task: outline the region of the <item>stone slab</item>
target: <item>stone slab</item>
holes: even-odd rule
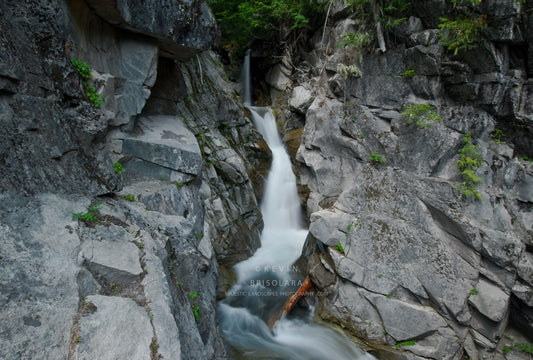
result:
[[[186,127],[181,118],[169,116],[151,116],[149,117],[144,117],[138,120],[138,129],[131,136],[126,138],[123,143],[123,152],[160,166],[190,174],[197,175],[202,171],[202,155],[194,134]]]

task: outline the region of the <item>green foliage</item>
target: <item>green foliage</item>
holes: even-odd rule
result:
[[[190,299],[192,300],[196,298],[199,294],[197,291],[190,291],[189,294]]]
[[[478,295],[479,293],[480,292],[476,289],[474,288],[470,290],[469,294],[472,295]]]
[[[416,74],[415,70],[409,69],[411,70],[407,70],[399,75],[407,77],[412,77],[416,75]]]
[[[201,233],[195,233],[195,236],[197,240],[201,240],[203,236]]]
[[[529,354],[533,354],[533,344],[531,343],[516,343],[513,345],[513,349],[515,349]]]
[[[457,163],[458,168],[460,171],[463,178],[463,183],[460,188],[463,195],[467,197],[474,197],[478,200],[482,200],[481,195],[477,189],[477,185],[484,179],[475,176],[475,172],[481,164],[483,159],[481,155],[477,150],[477,146],[472,144],[471,134],[465,134],[463,137],[464,146],[459,153],[460,159]]]
[[[373,37],[370,33],[366,32],[360,32],[356,33],[351,33],[340,36],[339,43],[335,46],[344,49],[347,48],[361,48],[369,45],[373,42]]]
[[[103,99],[101,94],[96,93],[96,92],[93,86],[84,82],[83,83],[86,87],[86,94],[89,99],[93,104],[94,107],[98,108],[103,105],[105,101]]]
[[[133,202],[135,201],[135,196],[131,194],[127,194],[126,196],[125,194],[123,198],[128,201]]]
[[[442,44],[448,51],[452,51],[456,56],[461,49],[465,51],[481,40],[481,32],[487,25],[486,15],[482,15],[478,17],[472,16],[460,15],[454,20],[450,20],[446,18],[440,18],[441,23],[439,25],[439,36]]]
[[[177,185],[176,186],[178,190],[182,188],[183,186],[183,182],[179,182],[175,184]]]
[[[385,158],[381,155],[375,152],[372,152],[371,157],[370,155],[369,161],[377,163],[384,163],[386,162]]]
[[[505,136],[505,135],[502,130],[496,129],[495,129],[491,135],[491,137],[494,143],[499,144],[506,143],[502,140]]]
[[[193,308],[192,306],[193,315],[194,313],[195,321],[197,322],[199,321],[200,311],[200,310],[199,306],[194,306]]]
[[[103,100],[101,95],[97,94],[93,86],[89,84],[85,81],[82,81],[82,83],[86,89],[86,95],[96,108],[100,107],[104,104],[104,100]],[[82,78],[87,80],[92,78],[92,74],[89,66],[86,62],[75,60],[77,59],[71,59],[71,62],[74,66]]]
[[[441,117],[434,111],[435,107],[431,105],[423,104],[418,104],[414,105],[410,105],[404,108],[401,114],[403,115],[409,125],[414,121],[417,126],[422,127],[427,127],[431,126],[433,122],[441,120]]]
[[[82,78],[87,79],[93,78],[92,77],[92,76],[90,68],[86,62],[75,60],[77,59],[71,59],[71,62],[74,66]]]
[[[337,73],[338,73],[345,76],[346,77],[352,77],[357,78],[362,76],[363,74],[361,70],[356,66],[358,65],[346,65],[341,63],[337,65]]]
[[[113,164],[114,170],[116,173],[120,175],[121,173],[126,171],[124,167],[123,167],[121,163],[117,162]]]
[[[341,243],[339,242],[338,241],[335,247],[340,253],[344,255],[345,253],[345,251]]]
[[[83,212],[77,213],[73,213],[72,216],[72,220],[76,220],[77,219],[87,223],[95,222],[99,222],[100,221],[96,215],[93,213],[98,210],[99,210],[99,205],[101,205],[101,202],[94,202],[90,207],[89,205],[88,211],[84,213]]]
[[[143,242],[139,242],[137,245],[139,249],[143,249],[144,245],[144,243]]]
[[[523,161],[533,162],[533,158],[531,158],[527,156],[523,157],[520,159]]]
[[[75,342],[76,343],[80,343],[81,342],[81,338],[82,337],[78,336],[77,337],[76,336],[74,340]]]
[[[412,346],[416,344],[416,341],[414,340],[407,340],[409,341],[405,341],[397,343],[396,344],[396,348],[400,349],[401,347],[406,346]]]
[[[533,354],[533,343],[513,343],[515,344],[503,346],[503,352],[505,355],[509,354],[512,350],[520,351],[524,352],[528,354]]]
[[[240,55],[244,49],[252,46],[255,41],[278,43],[280,34],[288,34],[306,28],[313,17],[321,12],[324,5],[323,1],[303,0],[265,0],[261,1],[251,0],[207,0],[222,31],[222,41],[225,48]]]

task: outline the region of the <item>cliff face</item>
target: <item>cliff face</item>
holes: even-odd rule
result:
[[[409,18],[391,33],[386,52],[340,47],[344,35],[360,32],[360,22],[343,2],[334,3],[327,26],[311,39],[311,50],[300,54],[287,52],[282,62],[270,70],[267,80],[272,85],[272,97],[282,116],[290,147],[298,148],[295,163],[310,219],[310,233],[304,253],[313,282],[319,289],[317,317],[340,326],[368,343],[375,353],[386,358],[419,359],[504,358],[502,348],[521,341],[531,341],[533,312],[533,206],[533,165],[523,157],[531,156],[532,111],[531,60],[531,2],[483,1],[479,9],[488,19],[487,37],[477,45],[456,55],[445,50],[438,35],[439,16],[449,16],[455,10],[445,1],[412,1]],[[408,106],[421,104],[434,110],[433,122],[410,112]],[[469,176],[475,174],[479,196],[464,191]],[[464,174],[458,163],[466,159],[479,161],[470,174]],[[355,64],[360,72],[345,70]],[[407,346],[394,346],[407,341]]]
[[[117,358],[213,359],[226,357],[226,349],[215,321],[216,300],[231,280],[230,266],[253,253],[258,246],[262,221],[257,199],[271,156],[248,120],[232,85],[226,79],[216,55],[208,50],[216,38],[216,25],[204,1],[65,1],[51,2],[34,0],[1,5],[2,51],[0,55],[0,204],[0,324],[0,357],[4,359]],[[90,78],[82,78],[70,59],[86,63],[91,69]]]

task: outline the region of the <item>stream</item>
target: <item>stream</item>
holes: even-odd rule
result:
[[[308,232],[301,224],[302,215],[297,190],[296,179],[293,173],[289,156],[279,136],[274,116],[269,108],[249,107],[257,130],[263,135],[272,152],[272,165],[266,182],[261,210],[263,215],[264,227],[261,237],[261,246],[252,257],[236,265],[237,283],[228,291],[226,299],[220,302],[218,308],[220,323],[223,333],[239,355],[231,354],[240,359],[313,360],[335,360],[376,359],[357,347],[355,343],[338,331],[318,324],[313,321],[313,306],[305,311],[301,310],[298,315],[283,317],[273,325],[272,330],[268,327],[269,320],[276,316],[283,307],[284,303],[299,287],[303,280],[298,277],[292,265],[299,257]]]

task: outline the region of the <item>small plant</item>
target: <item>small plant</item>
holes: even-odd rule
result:
[[[472,295],[478,295],[479,293],[480,292],[476,289],[474,288],[470,290],[469,294]]]
[[[77,343],[80,343],[81,342],[81,338],[82,337],[78,336],[73,340]]]
[[[360,139],[364,139],[364,137],[365,137],[363,132],[362,131],[359,135]]]
[[[341,63],[337,65],[337,73],[338,73],[345,76],[346,77],[352,77],[357,78],[362,77],[363,73],[362,72],[357,66],[358,65],[346,65]]]
[[[385,158],[381,155],[375,152],[372,152],[371,157],[370,155],[369,161],[376,163],[384,163],[386,162]]]
[[[114,169],[115,172],[120,175],[122,173],[126,171],[124,167],[123,167],[121,163],[117,162],[116,161],[113,165]]]
[[[347,47],[352,48],[361,48],[369,45],[373,42],[373,37],[370,33],[366,32],[360,33],[351,33],[343,35],[339,37],[339,43],[335,46],[343,49]]]
[[[481,202],[482,198],[481,195],[477,189],[477,184],[483,181],[483,179],[475,176],[475,172],[481,164],[483,160],[481,154],[477,150],[477,146],[472,144],[471,134],[465,134],[463,137],[464,146],[459,153],[460,159],[457,164],[459,170],[463,178],[463,184],[459,187],[464,196],[469,197],[474,197]]]
[[[441,117],[434,111],[435,107],[431,105],[425,104],[413,104],[415,105],[410,105],[404,108],[401,114],[403,115],[409,125],[414,121],[416,126],[423,127],[427,127],[431,126],[433,122],[441,120]]]
[[[441,23],[439,25],[439,36],[442,44],[448,51],[452,51],[456,56],[461,49],[465,51],[471,47],[477,42],[481,40],[480,36],[482,31],[487,25],[487,18],[485,14],[478,17],[471,17],[460,15],[454,20],[450,20],[446,18],[440,18]]]
[[[93,86],[89,84],[84,80],[82,80],[82,84],[86,89],[86,95],[96,108],[97,108],[104,104],[104,100],[103,100],[101,95],[97,94]],[[74,66],[82,78],[87,80],[92,78],[91,70],[87,63],[75,59],[71,59],[71,62]]]
[[[120,287],[116,284],[114,283],[110,283],[110,288],[113,293],[116,293],[120,291]]]
[[[150,345],[151,359],[157,359],[158,357],[157,352],[158,354],[159,345],[155,337],[153,337],[151,342]]]
[[[199,306],[194,306],[193,308],[192,306],[193,315],[194,313],[195,321],[198,322],[199,320],[200,314],[200,310]]]
[[[400,342],[396,344],[396,348],[400,349],[401,347],[408,346],[412,346],[416,344],[416,341],[414,340],[410,340],[406,341]]]
[[[138,244],[137,242],[137,245],[139,249],[143,249],[144,245],[143,242],[139,242]]]
[[[496,129],[495,129],[491,135],[492,141],[497,144],[499,144],[506,143],[502,140],[505,136],[505,135],[502,130]]]
[[[522,156],[521,161],[524,161],[533,162],[533,158],[531,158],[527,156],[524,157],[523,158]]]
[[[74,66],[82,78],[87,79],[93,78],[92,77],[92,76],[90,68],[86,62],[75,60],[77,59],[71,59],[71,62]]]
[[[170,272],[172,269],[172,265],[168,265],[167,267]]]
[[[336,246],[335,244],[335,248],[342,254],[345,255],[345,251],[341,243],[340,242],[337,242]]]
[[[181,289],[183,287],[183,283],[178,281],[176,281],[176,285],[180,287]]]
[[[189,296],[192,301],[194,299],[200,294],[196,291],[191,291],[190,293],[189,291]]]
[[[195,233],[196,240],[198,241],[202,239],[203,235],[200,233]]]
[[[184,182],[180,182],[176,183],[176,186],[178,190],[182,188],[184,184],[182,183]]]
[[[415,76],[416,74],[415,70],[406,70],[406,71],[400,74],[400,75],[406,77],[410,77],[408,78]]]
[[[84,222],[89,223],[94,222],[98,222],[100,221],[96,215],[93,213],[98,210],[99,210],[99,207],[102,203],[97,201],[90,205],[87,212],[73,213],[72,216],[72,220],[74,220],[78,219]]]
[[[388,334],[386,330],[384,328],[383,333],[383,335],[387,335]]]
[[[131,194],[127,194],[126,196],[125,194],[123,198],[128,201],[133,202],[135,201],[135,196]]]

